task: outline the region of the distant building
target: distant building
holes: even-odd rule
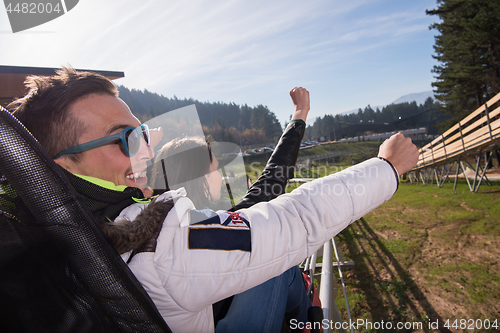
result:
[[[14,100],[25,95],[27,92],[24,86],[24,82],[27,76],[33,75],[48,76],[53,75],[58,68],[29,67],[11,66],[0,66],[0,105],[4,107]],[[100,74],[112,80],[124,77],[124,72],[95,70],[81,69],[76,69],[82,71],[87,71]]]

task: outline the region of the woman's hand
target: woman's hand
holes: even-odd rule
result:
[[[301,87],[296,87],[289,91],[291,97],[295,107],[295,111],[291,119],[301,119],[305,122],[307,118],[308,113],[310,109],[310,101],[309,92],[305,88]]]
[[[161,127],[156,128],[150,129],[150,147],[153,148],[160,143],[163,135],[163,131]]]

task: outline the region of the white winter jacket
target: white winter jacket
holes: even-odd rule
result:
[[[173,332],[214,332],[212,304],[218,301],[256,286],[282,273],[315,252],[326,242],[350,224],[389,199],[397,189],[397,179],[391,165],[376,157],[343,171],[305,184],[293,191],[268,202],[260,203],[231,215],[225,212],[197,211],[183,189],[162,194],[162,198],[172,197],[175,201],[174,207],[168,214],[158,237],[156,251],[136,254],[131,260],[129,267],[144,287]],[[134,204],[123,210],[117,219],[127,218],[133,220],[146,204]],[[205,221],[199,223],[201,215],[207,215]],[[123,254],[126,261],[130,254]]]

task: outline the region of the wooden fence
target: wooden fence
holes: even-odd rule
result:
[[[424,185],[428,183],[432,185],[435,179],[437,186],[441,188],[448,178],[452,168],[456,165],[455,183],[454,188],[456,189],[458,177],[461,169],[472,193],[477,192],[484,179],[486,183],[490,185],[486,172],[495,153],[500,160],[498,149],[500,141],[500,93],[499,93],[430,143],[421,148],[418,162],[412,171],[408,173],[408,179],[412,182],[421,180]],[[474,183],[469,182],[469,177],[466,173],[466,163],[474,173]],[[469,162],[474,157],[476,166],[472,166]],[[483,154],[484,154],[484,169],[481,164]]]
[[[462,156],[467,155],[475,155],[482,152],[491,151],[500,139],[500,100],[500,93],[499,93],[473,112],[430,143],[420,149],[420,154],[418,162],[414,170],[416,170],[444,164],[448,164],[457,160]]]

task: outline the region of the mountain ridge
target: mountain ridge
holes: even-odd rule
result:
[[[417,93],[410,93],[402,96],[398,98],[392,102],[388,104],[387,105],[404,103],[407,102],[411,102],[416,101],[417,105],[424,104],[428,97],[432,97],[435,101],[434,93],[431,89],[430,91],[426,91]],[[341,115],[347,115],[353,113],[358,112],[359,108],[355,109],[339,113]],[[375,110],[378,108],[381,109],[386,106],[386,105],[382,106],[371,106],[372,109]],[[365,108],[361,108],[362,110]]]

